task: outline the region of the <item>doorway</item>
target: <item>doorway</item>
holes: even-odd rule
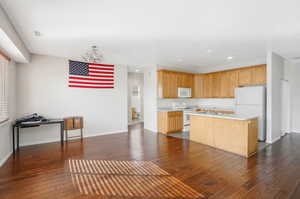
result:
[[[135,125],[133,124],[143,123],[144,115],[144,76],[143,72],[139,69],[132,69],[134,70],[129,70],[128,75],[128,125]]]

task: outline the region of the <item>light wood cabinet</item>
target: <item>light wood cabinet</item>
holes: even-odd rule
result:
[[[224,98],[234,98],[234,96],[235,88],[236,88],[238,84],[237,83],[237,71],[233,70],[234,71],[226,71],[222,72],[220,84],[220,95],[217,97]]]
[[[234,98],[234,90],[237,86],[237,72],[235,71],[226,71],[222,72],[204,74],[201,74],[195,75],[194,80],[194,98]]]
[[[261,85],[266,84],[266,65],[258,65],[249,67],[217,72],[202,74],[192,74],[172,71],[162,70],[158,71],[158,85],[159,97],[164,98],[177,98],[178,94],[177,92],[179,87],[188,88],[192,88],[193,98],[234,98],[234,94],[235,88],[242,86]]]
[[[212,98],[213,96],[213,74],[205,74],[204,77],[204,97],[207,98]]]
[[[204,86],[204,81],[205,75],[201,74],[196,74],[194,75],[193,90],[193,98],[203,98],[205,97]]]
[[[238,72],[238,86],[243,86],[258,85],[262,85],[266,84],[266,65],[257,65],[259,66],[255,66],[239,69]]]
[[[254,67],[253,66],[252,77],[252,81],[253,85],[262,85],[266,84],[266,65],[262,65]]]
[[[171,133],[178,132],[182,131],[183,127],[183,112],[181,111],[166,111],[164,112],[158,112],[158,132],[160,132],[166,134]]]
[[[248,157],[256,153],[257,149],[258,129],[257,119],[243,120],[238,120],[222,118],[217,118],[205,116],[192,115],[191,118],[190,136],[190,140],[211,146],[219,149],[237,154]]]
[[[176,98],[177,96],[177,76],[175,72],[167,71],[158,71],[158,92],[159,97],[164,98]]]
[[[212,73],[212,84],[210,89],[213,91],[211,91],[212,93],[211,97],[214,98],[219,98],[221,94],[221,79],[222,73],[220,72],[215,72],[217,73]]]
[[[173,71],[161,70],[159,71],[158,72],[158,96],[161,98],[177,98],[178,96],[178,88],[192,88],[192,92],[193,90],[193,79],[194,75],[192,74],[179,72]]]

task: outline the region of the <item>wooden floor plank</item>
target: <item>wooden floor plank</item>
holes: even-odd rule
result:
[[[138,191],[146,197],[154,186],[163,186],[165,180],[153,181],[155,177],[151,176],[152,186],[143,185],[143,186],[130,187],[131,180],[128,176],[100,181],[101,176],[80,176],[73,176],[73,182],[69,172],[84,172],[88,175],[96,172],[109,173],[113,172],[92,164],[95,161],[81,162],[75,162],[70,169],[68,160],[90,160],[123,161],[124,167],[119,167],[111,162],[107,162],[116,174],[125,171],[128,175],[137,174],[146,176],[154,172],[159,175],[169,174],[182,182],[207,198],[217,199],[230,198],[289,198],[293,199],[300,198],[300,134],[289,134],[274,144],[265,148],[256,155],[248,159],[193,142],[150,132],[142,130],[143,126],[135,125],[126,133],[87,138],[82,141],[78,140],[70,141],[62,148],[59,142],[53,143],[22,147],[15,158],[11,157],[0,169],[0,199],[13,199],[17,198],[24,199],[58,198],[65,199],[95,198],[99,194],[106,194],[124,188],[123,194],[128,193],[128,198],[136,198],[133,192]],[[150,197],[157,199],[164,194],[165,198],[171,198],[172,194],[187,193],[183,190],[178,190],[166,185],[165,190],[161,190]],[[95,196],[83,196],[73,184],[81,180],[86,180],[86,190],[82,189],[81,192],[92,192]],[[146,163],[145,168],[137,169],[138,164],[130,165],[127,161],[149,162],[159,167],[152,168]],[[127,198],[115,193],[115,197],[100,197],[103,198]],[[105,184],[115,184],[111,191]],[[141,183],[144,179],[137,176],[135,180]],[[165,173],[157,168],[162,168]]]

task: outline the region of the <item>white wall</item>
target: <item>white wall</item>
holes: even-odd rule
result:
[[[10,122],[15,119],[16,107],[16,67],[14,62],[10,62],[9,67],[8,73],[9,99],[9,117],[10,121],[0,126],[0,168],[2,165],[11,154],[12,152],[12,131],[11,127],[12,123]]]
[[[280,138],[282,134],[281,130],[282,118],[282,84],[281,82],[284,77],[284,65],[285,59],[282,57],[270,51],[267,56],[267,142],[272,143],[276,141]]]
[[[156,132],[157,132],[157,66],[150,66],[146,68],[145,67],[144,74],[144,128],[151,131]]]
[[[293,132],[300,133],[300,84],[300,80],[299,76],[300,72],[300,62],[294,62],[290,61],[292,62],[286,62],[285,68],[286,67],[285,73],[285,77],[284,77],[288,82],[290,90],[290,94],[289,98],[290,104],[290,113],[289,118],[290,116],[290,122],[289,127],[290,125],[290,131]]]
[[[18,64],[17,71],[17,80],[18,98],[17,103],[18,111],[17,115],[22,116],[25,114],[30,114],[35,112],[43,115],[49,118],[60,118],[68,116],[80,115],[84,117],[84,136],[90,136],[127,131],[127,66],[116,65],[115,78],[115,89],[100,89],[68,88],[68,60],[66,59],[48,56],[33,55],[30,64]],[[44,143],[59,140],[59,126],[51,125],[36,128],[22,129],[20,145],[27,145],[39,143]]]

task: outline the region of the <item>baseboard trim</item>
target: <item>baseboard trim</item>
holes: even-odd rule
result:
[[[145,130],[152,131],[152,132],[157,133],[157,129],[153,129],[145,127],[144,128]]]
[[[271,140],[267,140],[266,143],[272,144],[276,142],[281,139],[282,136],[280,136],[276,138],[270,141]]]
[[[0,160],[0,169],[2,167],[12,154],[14,152],[12,151],[8,153],[5,157]]]
[[[128,129],[123,129],[125,130],[120,130],[108,132],[105,132],[93,134],[84,134],[83,138],[84,137],[85,138],[99,136],[115,134],[122,133],[127,133],[128,131]],[[55,139],[40,141],[25,143],[20,143],[20,147],[26,146],[30,146],[34,145],[50,143],[57,142],[61,141],[60,140],[59,138],[55,138]]]

